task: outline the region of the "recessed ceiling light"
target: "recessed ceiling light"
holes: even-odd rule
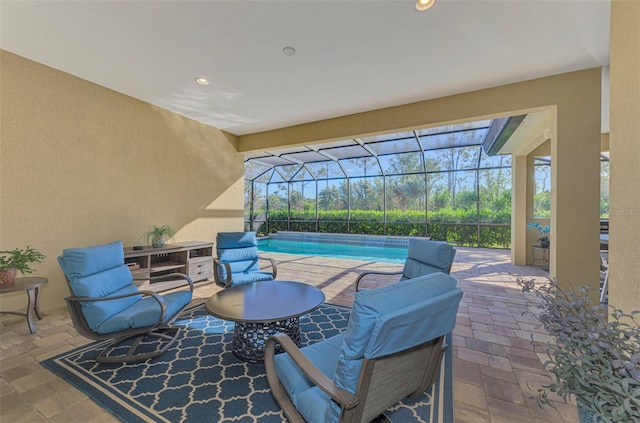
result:
[[[295,48],[288,46],[289,47],[284,47],[282,51],[283,51],[284,54],[288,56],[292,56],[295,55],[296,51]]]
[[[209,85],[209,81],[205,78],[200,77],[195,79],[195,82],[200,85],[205,85],[203,86]]]
[[[435,0],[417,0],[416,5],[416,10],[421,11],[425,11],[431,8],[435,4]]]

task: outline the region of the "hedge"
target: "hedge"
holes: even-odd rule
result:
[[[352,210],[350,222],[348,210],[319,211],[318,216],[317,231],[324,233],[342,233],[384,235],[423,236],[427,234],[434,240],[446,241],[455,245],[506,248],[510,248],[511,237],[510,218],[510,211],[498,211],[481,208],[479,216],[476,210],[468,210],[444,208],[437,211],[429,212],[429,222],[425,231],[425,216],[424,211],[411,210],[407,211],[393,210],[387,212],[387,222],[385,231],[384,212],[374,210]],[[268,232],[273,233],[287,230],[305,232],[316,232],[316,215],[314,211],[292,211],[290,223],[287,211],[271,211],[268,220]],[[263,224],[258,229],[259,235],[266,235],[267,225]],[[480,220],[479,232],[477,222],[478,216]],[[251,226],[247,221],[247,228]]]

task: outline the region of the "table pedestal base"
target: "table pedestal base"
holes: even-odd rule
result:
[[[241,360],[253,363],[263,363],[266,340],[272,335],[278,332],[287,334],[293,341],[296,345],[300,346],[300,330],[298,317],[290,319],[271,322],[236,322],[233,336],[232,347],[232,351],[235,356]],[[276,351],[281,352],[280,346],[277,346]]]

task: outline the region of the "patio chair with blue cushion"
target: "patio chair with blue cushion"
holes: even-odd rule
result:
[[[174,343],[180,332],[179,328],[169,326],[192,299],[193,284],[187,275],[177,273],[149,278],[150,282],[183,279],[190,289],[177,291],[163,295],[149,291],[139,291],[125,262],[122,243],[118,242],[82,248],[65,249],[58,259],[59,264],[65,274],[72,296],[65,298],[73,324],[78,332],[87,338],[99,340],[113,339],[95,360],[102,363],[116,363],[146,360],[161,355]],[[146,340],[155,342],[142,343]]]
[[[217,258],[214,258],[214,279],[217,284],[226,287],[247,283],[274,280],[277,273],[277,267],[275,261],[269,258],[260,257],[258,253],[257,240],[255,232],[221,232],[217,234],[216,241]],[[260,269],[259,260],[265,260],[270,262],[271,271],[265,271]]]
[[[287,335],[278,333],[268,339],[265,354],[265,364],[268,382],[274,396],[290,422],[334,423],[339,422],[369,422],[387,409],[406,397],[422,393],[434,383],[437,377],[445,348],[444,337],[453,330],[462,293],[453,277],[442,273],[434,273],[383,287],[357,292],[346,329],[343,333],[300,349],[294,343]],[[285,353],[275,355],[276,344],[280,345]]]
[[[408,256],[401,271],[390,272],[372,271],[365,272],[359,275],[356,280],[355,287],[357,292],[360,288],[360,284],[362,279],[370,275],[402,275],[400,281],[436,272],[450,273],[456,251],[451,245],[446,242],[429,240],[417,238],[410,238],[408,246]]]

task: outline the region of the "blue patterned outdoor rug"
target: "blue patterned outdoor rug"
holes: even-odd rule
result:
[[[184,311],[174,324],[183,327],[180,337],[168,351],[159,357],[148,361],[128,364],[99,364],[94,361],[106,342],[95,342],[46,360],[41,365],[58,375],[84,393],[123,422],[246,422],[273,423],[286,421],[267,384],[264,365],[246,363],[236,358],[231,351],[233,324],[208,315],[200,305]],[[386,419],[376,421],[390,421],[394,423],[425,422],[453,422],[451,353],[449,348],[432,396],[431,390],[415,398],[407,399],[385,412]],[[316,310],[300,319],[303,347],[339,333],[345,328],[350,309],[325,303]]]

